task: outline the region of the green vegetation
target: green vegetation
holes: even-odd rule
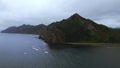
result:
[[[59,43],[57,44],[69,42],[88,43],[102,43],[100,42],[105,43],[119,43],[120,41],[120,29],[115,29],[109,28],[103,25],[95,23],[95,22],[89,19],[86,19],[82,17],[76,13],[76,14],[73,15],[67,19],[65,19],[59,22],[55,22],[46,26],[42,24],[41,25],[33,26],[28,25],[24,25],[17,27],[12,27],[7,29],[1,32],[8,33],[20,33],[37,34],[41,36],[39,38],[43,39],[46,42],[50,44],[55,44]]]

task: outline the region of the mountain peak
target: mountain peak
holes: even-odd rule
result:
[[[78,19],[82,18],[82,19],[84,18],[77,13],[73,14],[70,18],[71,19]]]
[[[71,16],[81,16],[77,13],[75,13]]]

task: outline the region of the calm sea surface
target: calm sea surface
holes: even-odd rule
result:
[[[50,49],[46,43],[45,43],[41,40],[37,39],[37,37],[36,35],[18,34],[0,34],[0,68],[120,68],[120,47],[89,47],[73,48],[55,49]]]

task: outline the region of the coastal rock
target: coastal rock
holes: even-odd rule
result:
[[[42,39],[49,44],[60,44],[65,42],[65,36],[63,32],[58,29],[54,27],[48,27],[48,29],[47,27],[45,31],[44,29],[44,31],[40,33],[40,37],[38,38]]]

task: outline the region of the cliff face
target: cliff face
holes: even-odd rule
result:
[[[24,25],[17,27],[12,27],[7,29],[1,32],[8,33],[20,33],[37,34],[41,36],[39,38],[43,39],[46,42],[50,44],[53,44],[69,42],[118,42],[116,43],[120,42],[120,29],[112,29],[100,24],[98,24],[93,21],[89,19],[84,18],[77,14],[73,14],[72,16],[59,22],[56,22],[52,23],[47,26],[46,26],[42,24],[36,26]]]
[[[44,31],[40,33],[40,37],[38,38],[42,39],[49,44],[58,44],[66,42],[65,41],[65,37],[63,32],[58,29],[54,27],[47,27]]]

